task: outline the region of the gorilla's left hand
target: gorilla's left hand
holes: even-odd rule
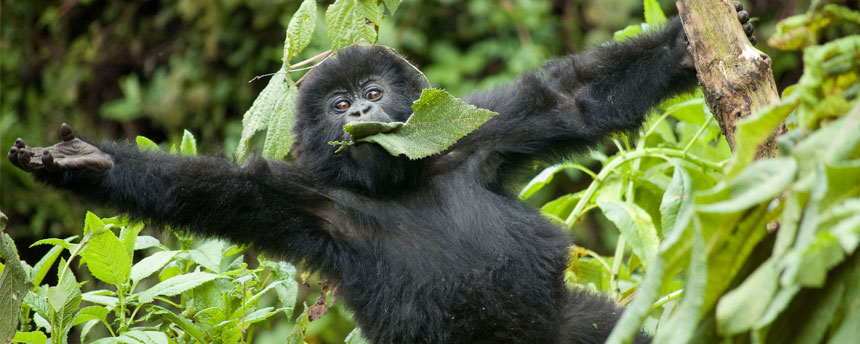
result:
[[[60,129],[61,142],[48,147],[27,147],[21,137],[17,139],[7,154],[12,164],[21,169],[31,173],[48,175],[61,173],[67,170],[82,169],[88,169],[100,171],[105,171],[113,167],[113,161],[110,155],[103,152],[95,146],[75,137],[69,125],[64,123]]]
[[[742,27],[750,42],[754,45],[756,44],[756,39],[754,35],[754,27],[752,23],[749,23],[750,18],[750,14],[746,11],[744,9],[743,5],[739,2],[735,1],[734,6],[737,12],[737,16],[742,26]]]

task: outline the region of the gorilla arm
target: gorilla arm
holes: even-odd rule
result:
[[[36,179],[52,186],[69,190],[86,199],[117,208],[133,217],[149,219],[158,224],[166,224],[207,236],[226,238],[238,243],[251,244],[269,251],[283,254],[294,262],[303,261],[319,267],[326,259],[326,254],[331,253],[332,239],[323,229],[321,214],[328,208],[328,198],[315,188],[306,173],[295,165],[284,163],[270,162],[257,158],[240,167],[226,160],[210,157],[184,157],[175,155],[141,152],[130,144],[108,143],[94,145],[74,137],[70,128],[64,124],[61,128],[62,142],[49,147],[29,147],[19,138],[10,150],[8,157],[14,165],[33,174]]]
[[[683,63],[686,56],[686,41],[680,21],[676,16],[666,27],[620,42],[602,46],[586,54],[572,55],[546,63],[542,70],[523,75],[519,80],[486,93],[480,93],[466,97],[467,102],[500,113],[466,139],[489,145],[488,149],[502,153],[510,163],[532,161],[536,158],[552,158],[572,151],[586,149],[613,132],[634,129],[641,125],[648,110],[664,98],[692,88],[696,82],[695,70]]]
[[[640,126],[649,110],[663,99],[691,89],[696,85],[696,73],[686,49],[686,37],[679,18],[674,16],[663,27],[624,41],[605,45],[585,54],[572,55],[546,63],[542,70],[524,75],[513,83],[487,92],[467,96],[465,100],[479,107],[490,109],[500,113],[457,145],[468,149],[489,151],[487,183],[502,186],[510,174],[536,159],[547,161],[563,158],[573,152],[586,150],[613,132],[634,130]],[[754,41],[752,24],[747,23],[749,16],[737,2],[738,18],[750,39]]]

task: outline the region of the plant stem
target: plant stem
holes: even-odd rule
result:
[[[623,260],[624,249],[626,244],[624,236],[619,234],[615,253],[613,258],[613,262],[612,269],[610,276],[610,287],[613,299],[617,300],[620,295],[620,291],[618,287],[617,281],[617,277],[619,273],[621,265],[621,261]]]
[[[705,122],[702,125],[697,132],[691,139],[683,150],[683,153],[686,153],[692,146],[696,141],[701,134],[705,131],[713,118],[713,116],[709,116]]]
[[[652,305],[651,310],[652,311],[660,307],[669,301],[679,298],[683,293],[683,289],[679,289],[679,290],[673,292],[669,294],[664,296],[658,300]]]
[[[619,167],[627,162],[646,157],[661,158],[659,159],[678,158],[683,159],[700,166],[713,170],[721,170],[722,164],[705,160],[687,153],[681,150],[670,148],[645,148],[627,152],[621,153],[610,160],[601,170],[589,186],[573,210],[565,221],[566,227],[571,228],[585,212],[586,206],[590,203],[596,192],[609,175]]]

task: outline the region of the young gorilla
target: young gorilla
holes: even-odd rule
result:
[[[621,43],[601,47],[590,53],[547,62],[544,68],[494,90],[465,97],[465,101],[500,114],[441,154],[415,161],[392,156],[374,144],[359,144],[335,155],[329,141],[346,139],[342,126],[349,121],[406,121],[425,81],[412,66],[386,48],[375,46],[350,46],[315,68],[302,86],[298,102],[296,164],[253,158],[243,167],[215,157],[189,157],[141,152],[127,142],[94,144],[75,138],[67,124],[61,127],[62,142],[46,148],[27,147],[19,138],[9,152],[11,162],[41,181],[138,217],[257,247],[306,266],[337,282],[339,295],[353,312],[363,334],[375,343],[603,343],[622,312],[610,300],[566,287],[562,276],[568,260],[568,236],[506,190],[505,185],[518,172],[536,160],[553,161],[588,148],[612,132],[637,129],[649,109],[664,98],[692,88],[697,80],[686,52],[686,39],[677,17],[663,29]],[[640,334],[635,341],[648,342],[647,335]],[[740,11],[739,17],[744,23],[749,14]]]

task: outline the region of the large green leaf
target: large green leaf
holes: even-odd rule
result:
[[[258,132],[269,128],[274,119],[281,121],[278,125],[280,128],[287,124],[288,120],[283,118],[286,116],[292,117],[293,104],[287,100],[288,96],[292,93],[286,79],[286,71],[283,67],[280,71],[274,74],[267,85],[254,101],[252,105],[245,113],[242,120],[243,128],[241,138],[236,152],[238,161],[244,160],[248,155],[251,138]],[[286,134],[282,139],[287,140],[279,145],[271,141],[270,148],[273,152],[277,152],[277,148],[284,146],[289,147],[292,141],[290,134]],[[270,135],[267,135],[268,142]]]
[[[115,285],[119,285],[128,281],[132,263],[132,259],[130,254],[126,247],[112,231],[108,230],[100,234],[91,237],[87,245],[81,252],[82,261],[86,264],[91,274],[98,279],[104,282]]]
[[[737,288],[725,294],[719,301],[716,308],[717,328],[718,332],[723,335],[733,335],[751,329],[766,311],[771,300],[777,291],[779,271],[772,260],[762,265]]]
[[[149,276],[164,267],[178,252],[176,251],[159,251],[141,260],[132,267],[130,275],[132,282],[137,282]]]
[[[413,113],[407,122],[401,127],[393,132],[376,134],[357,140],[357,142],[374,142],[379,144],[391,154],[396,155],[404,154],[411,159],[420,159],[443,151],[490,119],[496,113],[485,109],[481,109],[466,103],[441,90],[435,89],[425,89],[422,93],[421,98],[412,105]]]
[[[771,199],[778,195],[794,181],[797,169],[797,164],[794,159],[785,158],[758,160],[734,178],[725,183],[721,184],[697,198],[699,205],[698,210],[702,212],[717,213],[732,213],[749,208],[755,205]]]
[[[692,179],[689,174],[681,165],[676,163],[675,166],[672,179],[663,196],[660,209],[662,225],[661,234],[664,239],[668,237],[674,232],[684,230],[690,222],[692,216],[694,212],[695,200],[692,194]]]
[[[180,153],[184,155],[197,155],[197,147],[196,140],[193,134],[189,130],[184,130],[180,145]]]
[[[666,21],[667,19],[661,8],[659,3],[655,0],[643,0],[644,10],[644,15],[646,23],[651,26],[658,25]]]
[[[770,106],[749,117],[743,119],[738,123],[737,130],[735,137],[735,150],[731,166],[726,174],[730,177],[734,177],[738,174],[754,160],[755,154],[759,145],[767,140],[774,132],[779,125],[791,112],[796,107],[796,103],[788,103],[775,106]]]
[[[316,16],[316,0],[304,0],[289,22],[287,30],[284,48],[284,63],[289,64],[290,59],[296,56],[306,48],[310,41],[315,28]]]
[[[203,272],[194,272],[176,276],[159,283],[152,287],[138,294],[139,301],[145,303],[151,302],[155,296],[172,296],[194,288],[202,284],[221,277],[220,275]]]
[[[704,304],[704,299],[708,278],[708,265],[705,250],[705,240],[702,235],[701,225],[695,220],[691,229],[693,245],[690,255],[690,261],[684,285],[682,298],[677,310],[673,312],[670,318],[659,327],[654,339],[654,343],[689,343],[692,339],[701,315]]]
[[[627,202],[613,201],[597,201],[598,205],[606,217],[616,225],[631,247],[636,255],[642,260],[647,269],[650,265],[651,261],[656,255],[658,251],[659,240],[657,236],[656,229],[650,217],[647,212],[635,204]]]
[[[382,14],[380,12],[375,0],[336,0],[333,4],[329,5],[325,15],[328,37],[331,42],[333,51],[357,43],[375,43],[377,35],[375,26],[380,24]]]
[[[28,274],[23,265],[20,261],[16,249],[12,240],[5,232],[7,217],[0,211],[0,257],[5,265],[0,276],[0,314],[4,315],[0,321],[0,341],[7,341],[14,336],[17,328],[18,320],[18,314],[24,297],[32,287]]]

